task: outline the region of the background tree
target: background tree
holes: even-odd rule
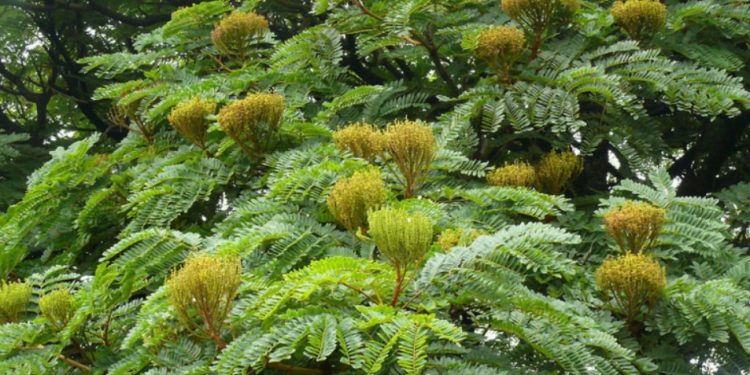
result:
[[[62,28],[74,27],[64,16],[108,17],[100,32],[84,33],[104,54],[73,54],[78,73],[69,79],[92,84],[85,99],[107,126],[100,129],[81,109],[47,106],[47,134],[32,132],[35,104],[13,92],[11,118],[28,136],[15,132],[0,134],[0,162],[10,168],[23,159],[25,144],[41,139],[41,149],[71,143],[52,152],[48,161],[27,176],[26,193],[0,216],[0,311],[12,312],[0,327],[0,373],[101,372],[113,373],[472,374],[740,373],[750,367],[750,258],[748,258],[749,188],[743,158],[750,93],[745,80],[750,2],[707,0],[690,3],[625,0],[617,3],[558,0],[207,1],[177,9],[162,22],[119,38],[117,17],[139,22],[164,13],[159,4],[104,8],[92,2],[4,2],[6,14],[47,14],[41,27],[32,17],[18,24],[41,29],[52,18]],[[74,104],[61,70],[53,85],[27,86]],[[104,46],[108,38],[125,41],[122,48]],[[35,39],[17,45],[34,50]]]

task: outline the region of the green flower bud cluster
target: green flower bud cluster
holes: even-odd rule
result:
[[[367,215],[370,210],[378,208],[386,201],[387,190],[381,178],[379,170],[375,168],[370,168],[354,173],[352,177],[340,179],[333,188],[327,199],[327,205],[330,211],[339,223],[345,227],[348,231],[354,231],[367,225]]]
[[[223,131],[239,145],[248,156],[255,156],[262,157],[271,145],[279,128],[284,109],[284,99],[281,95],[270,93],[254,93],[223,107],[218,114],[218,121]]]
[[[241,12],[237,11],[231,13],[222,19],[215,27],[211,35],[211,39],[218,50],[223,54],[228,56],[244,58],[253,41],[261,38],[269,29],[269,24],[265,17],[259,15],[251,12]]]
[[[526,33],[533,36],[534,40],[532,46],[532,58],[535,58],[538,50],[543,40],[545,33],[552,27],[557,24],[567,23],[578,10],[580,7],[580,0],[501,0],[501,6],[502,10],[522,27]]]
[[[523,31],[513,27],[500,26],[484,30],[480,33],[477,46],[474,52],[475,56],[482,60],[495,70],[502,74],[505,79],[509,81],[509,70],[518,59],[524,52],[526,43]]]
[[[0,286],[0,324],[9,323],[18,321],[20,317],[25,311],[31,298],[32,292],[32,287],[24,283],[3,283]]]
[[[469,231],[459,228],[457,229],[449,228],[440,233],[437,239],[437,242],[443,250],[447,251],[456,246],[462,246],[471,244],[475,239],[484,233],[483,231],[475,229]]]
[[[528,163],[520,162],[516,162],[512,164],[506,164],[505,166],[497,168],[487,174],[487,179],[490,184],[496,186],[525,187],[531,187],[534,185],[536,178],[535,168]]]
[[[372,162],[377,156],[382,154],[385,144],[384,134],[371,124],[363,123],[354,123],[334,132],[333,135],[333,140],[337,148],[343,151],[348,151],[355,157],[364,159]]]
[[[534,31],[547,28],[554,22],[566,22],[574,15],[581,5],[579,0],[501,0],[501,9],[512,19],[530,31]]]
[[[168,117],[169,124],[184,137],[202,149],[206,149],[206,138],[209,122],[206,117],[214,113],[216,109],[216,104],[213,100],[202,99],[197,97],[181,103],[180,103],[172,109]]]
[[[405,189],[404,196],[409,199],[421,183],[428,172],[437,148],[436,140],[429,125],[424,123],[406,120],[395,122],[389,125],[384,135],[385,139],[385,148],[393,159],[401,172]]]
[[[428,218],[420,214],[413,215],[402,209],[385,208],[370,213],[368,218],[369,222],[369,233],[380,251],[397,269],[397,273],[401,273],[413,266],[419,265],[425,256],[433,238],[433,224]]]
[[[189,257],[182,268],[172,273],[166,282],[169,302],[173,306],[180,321],[189,329],[197,334],[215,341],[220,348],[225,345],[221,337],[221,329],[226,318],[230,311],[241,281],[242,268],[240,258],[231,256],[221,256],[201,254]]]
[[[74,312],[73,305],[73,297],[67,288],[60,288],[42,296],[39,301],[39,308],[42,314],[53,328],[60,329],[64,328],[72,317]]]
[[[570,185],[576,177],[578,177],[583,170],[583,160],[572,152],[568,151],[561,152],[553,151],[544,156],[536,166],[536,181],[535,183],[537,190],[549,194],[557,195],[563,193]]]
[[[641,40],[651,37],[659,31],[664,28],[667,18],[667,7],[657,0],[628,0],[624,1],[618,1],[614,3],[611,9],[611,13],[616,23],[622,27],[633,40]]]
[[[628,201],[618,206],[614,207],[604,214],[604,226],[607,232],[613,237],[620,248],[624,252],[639,253],[644,251],[652,245],[659,235],[662,229],[665,219],[666,211],[662,208],[643,202]]]

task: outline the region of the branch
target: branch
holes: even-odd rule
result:
[[[8,81],[14,85],[21,94],[29,100],[34,101],[36,93],[29,90],[23,82],[23,79],[19,76],[9,71],[4,63],[0,59],[0,76],[5,77]]]
[[[432,38],[432,31],[428,31],[424,37],[416,37],[420,44],[426,48],[429,56],[435,66],[437,73],[447,85],[449,90],[453,96],[458,96],[460,90],[451,76],[444,66],[437,47],[436,47]]]
[[[90,367],[81,363],[77,361],[60,354],[58,357],[60,359],[64,362],[71,366],[79,369],[87,373],[91,371]]]
[[[353,0],[353,2],[361,11],[367,15],[380,21],[384,21],[383,17],[376,14],[370,10],[363,4],[361,0]]]
[[[135,26],[151,26],[159,23],[168,22],[171,18],[171,14],[156,14],[147,16],[143,18],[138,18],[130,17],[114,11],[100,4],[93,0],[89,0],[89,4],[91,8],[102,14],[120,22]]]
[[[409,36],[400,36],[407,42],[416,46],[422,46],[426,48],[429,56],[435,66],[436,70],[438,74],[448,86],[449,90],[453,96],[457,96],[461,92],[453,79],[447,71],[443,64],[437,48],[432,39],[432,32],[429,30],[425,37],[421,37],[413,35]],[[381,16],[374,13],[363,4],[361,0],[352,0],[353,3],[365,14],[379,21],[383,22],[385,19]],[[402,69],[409,68],[404,64],[399,64]]]
[[[373,12],[364,5],[361,0],[352,0],[353,3],[365,14],[379,21],[384,22],[385,18]],[[408,36],[401,36],[401,38],[410,43],[414,45],[419,45],[420,43],[419,41],[412,38]]]

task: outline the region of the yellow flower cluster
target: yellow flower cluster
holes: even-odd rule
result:
[[[507,80],[509,70],[512,66],[522,54],[525,48],[525,38],[522,30],[512,27],[500,26],[485,30],[479,35],[478,44],[474,52],[477,57],[485,62],[492,68],[500,71]]]
[[[48,322],[53,328],[60,329],[66,326],[73,314],[73,297],[68,289],[64,288],[61,288],[44,295],[39,299],[39,309]]]
[[[480,230],[473,229],[468,232],[462,229],[457,229],[449,228],[440,233],[438,237],[437,242],[442,249],[446,251],[456,246],[460,245],[464,246],[470,244],[478,237],[484,233]]]
[[[206,117],[214,113],[216,109],[216,104],[213,100],[202,99],[197,97],[181,103],[172,109],[168,117],[169,124],[184,137],[202,149],[206,148],[205,141],[209,123]]]
[[[256,93],[248,95],[245,99],[236,101],[222,108],[218,115],[218,121],[224,132],[238,144],[248,156],[256,155],[263,156],[279,128],[284,109],[284,99],[281,95],[270,93]]]
[[[370,124],[364,123],[356,123],[348,126],[333,133],[333,141],[338,149],[349,151],[353,156],[371,161],[373,161],[377,156],[382,154],[385,141],[383,133]]]
[[[561,152],[553,151],[544,156],[540,161],[536,168],[536,180],[535,184],[538,191],[555,195],[563,193],[569,186],[572,182],[583,171],[583,161],[572,152],[568,151]]]
[[[555,25],[566,24],[580,7],[580,0],[501,0],[501,6],[503,10],[508,16],[519,24],[534,40],[530,42],[531,48],[531,60],[535,59],[546,35],[551,34],[547,31]]]
[[[405,189],[403,194],[407,198],[411,197],[429,170],[437,148],[435,138],[429,125],[422,123],[408,120],[395,122],[389,125],[384,135],[385,141],[385,148],[396,163],[402,174]]]
[[[256,14],[251,12],[233,12],[226,16],[217,24],[212,32],[211,37],[214,44],[220,52],[228,56],[235,56],[244,57],[252,41],[259,38],[269,30],[269,24],[265,17]]]
[[[422,260],[432,242],[433,234],[432,222],[426,217],[420,214],[413,215],[402,209],[386,208],[369,213],[369,233],[380,251],[396,268],[399,274],[412,265],[418,265]]]
[[[666,211],[662,208],[643,202],[628,201],[618,206],[614,207],[604,214],[604,226],[607,232],[613,237],[620,248],[624,252],[638,253],[644,251],[653,244],[659,235],[664,224]]]
[[[17,322],[20,316],[25,310],[31,298],[32,292],[31,286],[24,283],[3,283],[0,286],[0,324],[12,322]]]
[[[496,186],[529,187],[534,185],[536,177],[536,173],[534,167],[525,162],[518,162],[511,164],[506,164],[505,166],[497,168],[487,174],[487,179],[490,184]]]
[[[501,0],[501,9],[511,18],[520,24],[533,30],[546,27],[550,22],[557,21],[561,22],[569,19],[580,7],[580,0]]]
[[[607,260],[597,269],[595,276],[597,287],[608,301],[612,301],[618,312],[626,317],[628,324],[632,323],[640,313],[643,306],[649,308],[659,300],[666,285],[666,271],[657,261],[645,254],[635,254],[629,253],[616,258]]]
[[[458,245],[462,235],[462,230],[458,229],[449,228],[440,233],[437,239],[437,242],[443,250],[448,250],[457,245]]]
[[[616,23],[620,25],[628,34],[632,39],[639,40],[653,36],[665,26],[667,18],[667,7],[657,0],[627,0],[625,1],[618,1],[614,3],[611,9],[611,13]]]
[[[360,228],[365,227],[367,223],[367,214],[370,210],[375,209],[382,205],[386,198],[387,192],[378,169],[374,168],[369,168],[354,173],[352,177],[340,179],[333,188],[327,199],[327,205],[330,211],[340,224],[350,231],[355,231]]]
[[[224,346],[221,337],[221,328],[231,308],[241,281],[242,267],[239,257],[210,255],[201,254],[189,257],[181,269],[172,273],[166,282],[169,301],[174,308],[180,321],[189,329],[199,334],[216,341],[219,346]],[[196,317],[200,318],[202,322],[197,322]]]

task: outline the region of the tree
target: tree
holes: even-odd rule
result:
[[[183,1],[155,2],[149,1],[119,2],[115,8],[100,1],[68,2],[53,1],[22,1],[8,0],[0,2],[0,46],[0,126],[8,133],[27,134],[28,138],[19,143],[24,150],[24,157],[15,160],[13,169],[3,167],[0,171],[0,185],[4,193],[0,206],[2,210],[22,196],[24,178],[46,161],[48,152],[61,145],[65,146],[96,131],[116,140],[121,140],[125,133],[107,118],[107,103],[90,100],[94,90],[108,81],[84,71],[78,60],[85,57],[128,49],[133,50],[133,38],[139,33],[153,29],[167,21],[172,11],[191,2]]]
[[[209,1],[176,10],[163,25],[133,34],[127,50],[77,56],[77,71],[98,83],[84,97],[106,117],[107,127],[51,152],[51,159],[28,177],[25,195],[0,217],[0,369],[4,372],[221,373],[357,374],[654,373],[741,373],[750,367],[750,265],[747,236],[750,190],[744,163],[750,96],[743,80],[750,27],[750,3],[718,0],[687,3],[634,0],[613,3],[548,0],[348,0],[320,0],[311,2]],[[97,3],[13,3],[14,9],[59,15],[74,9],[90,18],[98,14],[125,23],[159,22],[159,8],[138,14]],[[0,137],[0,163],[18,157],[19,135]],[[74,111],[48,106],[59,119]],[[105,130],[114,125],[124,132],[121,140]]]

